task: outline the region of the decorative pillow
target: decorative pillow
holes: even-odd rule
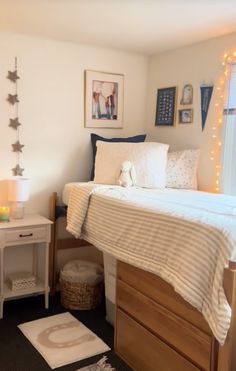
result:
[[[168,153],[167,161],[166,178],[166,187],[172,188],[185,189],[197,189],[197,170],[198,162],[200,151],[198,150],[191,149],[189,150],[185,150],[176,152]]]
[[[96,143],[98,140],[106,142],[130,142],[135,143],[144,142],[146,138],[146,134],[134,136],[133,137],[121,138],[105,138],[100,136],[93,133],[91,135],[91,140],[93,156],[93,162],[92,169],[91,173],[90,180],[93,180],[94,178],[94,171],[96,152],[97,150]]]
[[[169,146],[165,144],[149,142],[143,143],[110,143],[99,141],[97,141],[97,152],[95,162],[95,174],[94,183],[112,184],[118,184],[118,180],[122,163],[127,160],[132,162],[134,165],[136,173],[136,185],[140,187],[153,188],[165,188],[166,175],[167,153]]]

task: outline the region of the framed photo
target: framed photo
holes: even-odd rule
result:
[[[123,128],[124,85],[124,75],[89,70],[85,70],[85,127],[98,128]]]
[[[177,88],[175,87],[169,87],[167,88],[162,88],[157,90],[157,95],[156,114],[155,125],[158,126],[174,126],[175,122],[175,110],[176,102]]]
[[[189,105],[193,103],[193,86],[189,84],[188,84],[183,87],[182,97],[180,103],[182,105]]]
[[[193,109],[181,109],[183,110],[179,110],[179,123],[181,124],[185,124],[192,123],[193,121]]]

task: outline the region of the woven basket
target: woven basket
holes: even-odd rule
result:
[[[61,299],[61,305],[67,309],[76,310],[88,310],[93,309],[99,305],[102,301],[103,287],[104,285],[102,281],[94,285],[90,285],[86,283],[72,282],[67,281],[61,277],[60,281]]]

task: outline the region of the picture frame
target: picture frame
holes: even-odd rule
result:
[[[90,128],[122,128],[123,126],[124,89],[124,75],[120,74],[97,71],[89,70],[85,70],[85,127]]]
[[[193,122],[193,109],[183,109],[179,110],[179,124],[188,124]]]
[[[177,88],[178,87],[174,86],[172,87],[162,88],[157,90],[156,116],[155,121],[155,126],[168,126],[173,127],[175,124],[176,102],[177,92]]]
[[[191,84],[188,84],[184,85],[182,93],[182,97],[180,103],[182,105],[191,105],[193,102],[193,86]]]

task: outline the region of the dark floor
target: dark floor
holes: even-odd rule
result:
[[[30,297],[23,299],[4,302],[4,318],[0,320],[0,371],[41,371],[51,370],[47,363],[16,326],[22,323],[27,322],[41,318],[61,313],[67,311],[60,304],[60,299],[58,294],[50,298],[50,306],[48,310],[44,309],[44,297],[40,296]],[[72,315],[76,317],[84,324],[95,333],[112,349],[113,349],[114,328],[105,320],[105,308],[103,304],[102,306],[94,310],[88,311],[70,311]],[[74,371],[89,364],[96,362],[102,358],[103,354],[78,362],[58,368],[55,370],[66,371]],[[120,359],[115,355],[113,350],[104,353],[108,358],[108,360],[113,367],[120,371],[130,371],[131,369]]]

